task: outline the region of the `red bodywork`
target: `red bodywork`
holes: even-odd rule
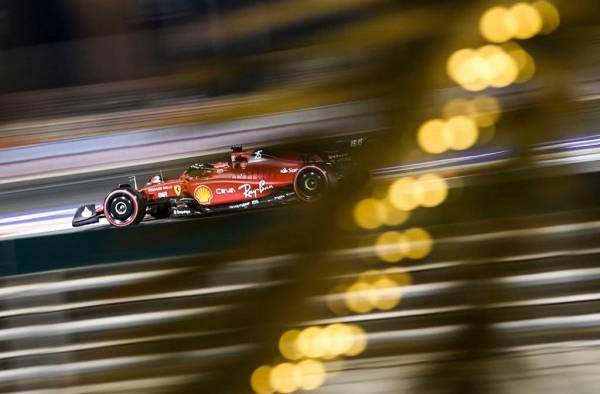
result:
[[[213,164],[211,168],[205,168],[185,171],[178,179],[170,180],[155,184],[149,184],[139,189],[146,201],[150,202],[163,199],[175,199],[185,197],[194,198],[199,205],[207,207],[248,201],[265,197],[285,187],[293,187],[294,179],[298,172],[306,163],[300,154],[288,153],[270,156],[260,149],[253,149],[232,153],[231,163],[219,162]],[[309,161],[320,161],[319,157],[313,156]],[[243,160],[247,162],[247,166],[242,165]]]
[[[207,213],[284,203],[296,200],[308,202],[317,201],[328,188],[330,180],[336,181],[339,177],[330,164],[323,162],[319,156],[293,153],[274,153],[261,149],[242,150],[233,146],[230,159],[226,162],[196,164],[189,167],[179,178],[165,181],[161,176],[153,176],[146,185],[136,190],[128,184],[122,184],[107,195],[102,206],[97,207],[93,204],[86,204],[76,210],[72,223],[75,227],[98,222],[101,217],[105,217],[110,224],[116,227],[127,227],[141,222],[147,214],[155,218],[165,218],[171,216],[186,216]]]

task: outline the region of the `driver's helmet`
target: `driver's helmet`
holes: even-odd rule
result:
[[[156,175],[154,176],[153,176],[149,179],[148,184],[157,184],[162,182],[163,181],[161,176],[160,175]]]

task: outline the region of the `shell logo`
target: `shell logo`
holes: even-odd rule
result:
[[[199,186],[195,189],[194,196],[198,203],[203,204],[208,204],[212,200],[213,194],[210,188],[204,185],[200,185],[202,186]]]

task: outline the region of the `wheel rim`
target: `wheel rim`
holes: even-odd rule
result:
[[[116,204],[115,205],[115,212],[119,215],[124,215],[126,212],[128,208],[126,203],[121,201]]]
[[[105,214],[106,218],[112,226],[123,227],[128,226],[134,222],[138,214],[139,206],[135,196],[126,190],[117,190],[107,196],[105,204]]]
[[[297,184],[297,192],[300,198],[306,201],[313,201],[319,199],[325,191],[327,187],[327,180],[325,175],[319,168],[307,168],[298,175]]]

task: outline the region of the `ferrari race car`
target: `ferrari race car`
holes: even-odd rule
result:
[[[271,152],[265,149],[251,149],[243,150],[240,146],[231,148],[231,156],[228,161],[211,163],[201,163],[192,165],[177,179],[165,180],[159,175],[151,177],[145,186],[138,189],[137,185],[121,184],[106,196],[102,205],[86,204],[77,209],[72,222],[72,226],[80,226],[98,222],[103,217],[113,226],[122,228],[138,224],[148,215],[155,218],[179,217],[285,203],[297,200],[308,202],[316,201],[322,197],[332,183],[338,180],[340,176],[331,163],[326,162],[316,155]]]

